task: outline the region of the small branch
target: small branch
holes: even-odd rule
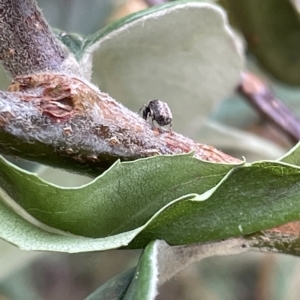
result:
[[[66,57],[66,55],[56,40],[49,26],[44,19],[41,13],[37,7],[36,2],[31,0],[0,0],[0,58],[7,72],[13,77],[20,75],[29,74],[46,70],[55,71],[61,70],[62,63]]]
[[[10,87],[10,92],[0,92],[0,153],[8,154],[54,166],[92,175],[97,175],[107,168],[117,159],[130,160],[161,154],[170,154],[194,152],[196,157],[204,160],[217,162],[238,163],[239,160],[223,153],[213,147],[197,143],[181,135],[171,131],[160,132],[139,116],[126,108],[106,94],[102,93],[94,86],[77,78],[58,74],[40,74],[18,77]]]
[[[158,261],[156,265],[158,266],[159,285],[161,285],[167,281],[177,273],[190,265],[194,263],[202,260],[209,257],[216,256],[233,255],[243,253],[250,250],[248,241],[241,237],[242,238],[233,238],[222,241],[206,243],[202,244],[197,244],[181,246],[170,246],[165,242],[160,240],[156,241],[159,253],[158,258],[157,256]]]
[[[274,228],[252,234],[244,237],[249,243],[252,249],[257,250],[264,252],[271,252],[289,254],[297,256],[300,256],[300,221],[294,221]]]
[[[286,134],[293,143],[297,143],[300,139],[300,120],[296,116],[290,109],[274,96],[272,92],[262,80],[253,74],[247,72],[242,74],[242,80],[238,88],[238,91],[264,118],[274,124],[278,128]]]

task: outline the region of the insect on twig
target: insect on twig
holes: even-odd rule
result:
[[[168,105],[164,102],[157,99],[149,101],[140,108],[139,113],[139,115],[142,110],[142,117],[146,120],[148,120],[148,118],[151,118],[152,124],[154,127],[154,120],[160,126],[165,126],[169,125],[169,129],[172,130],[172,121],[173,117],[170,109]]]

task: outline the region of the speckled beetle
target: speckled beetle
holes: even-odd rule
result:
[[[173,117],[170,109],[166,103],[157,99],[155,100],[151,100],[146,104],[139,110],[139,114],[142,110],[142,116],[146,121],[150,117],[154,126],[153,121],[157,121],[156,122],[159,126],[163,126],[170,125],[170,131],[172,127],[172,121]]]

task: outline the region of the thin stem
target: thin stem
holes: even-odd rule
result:
[[[280,100],[275,97],[270,89],[262,80],[255,75],[251,73],[247,72],[242,74],[241,82],[238,88],[238,91],[264,118],[272,123],[283,132],[284,132],[293,143],[297,143],[300,139],[300,121],[294,113],[284,104]]]

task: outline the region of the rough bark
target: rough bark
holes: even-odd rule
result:
[[[30,0],[0,0],[0,59],[7,73],[13,77],[43,71],[62,71],[62,64],[66,57],[66,55],[56,39],[49,26],[43,17],[35,2]]]
[[[2,153],[14,155],[59,167],[93,175],[98,174],[107,168],[117,159],[126,160],[132,160],[153,155],[183,153],[194,151],[196,157],[205,160],[219,162],[239,162],[239,160],[223,153],[212,147],[197,143],[181,135],[169,130],[159,130],[154,128],[137,114],[129,110],[106,94],[102,93],[95,87],[81,79],[60,74],[41,73],[34,75],[20,76],[15,79],[9,88],[9,92],[0,92],[1,101],[0,106],[0,152]]]

